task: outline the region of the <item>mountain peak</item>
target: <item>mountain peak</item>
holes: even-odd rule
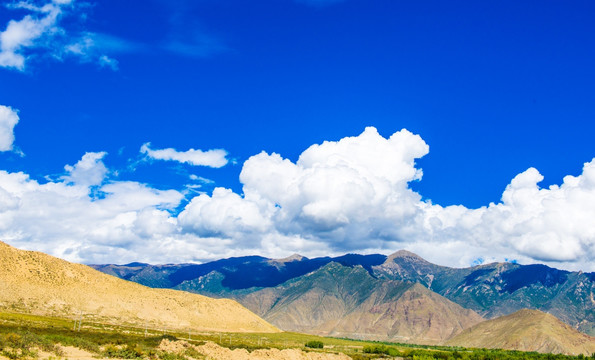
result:
[[[307,258],[299,254],[295,253],[290,256],[284,258],[278,259],[276,259],[272,260],[278,263],[285,263],[295,261],[300,261]]]
[[[398,258],[407,258],[414,259],[418,261],[428,262],[426,260],[416,254],[406,250],[400,250],[396,252],[388,256],[388,257],[385,262],[391,262]]]

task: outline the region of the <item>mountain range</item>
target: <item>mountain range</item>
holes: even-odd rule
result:
[[[0,311],[75,318],[88,322],[135,325],[158,329],[216,332],[279,332],[278,328],[261,319],[258,314],[283,329],[323,335],[426,344],[438,344],[588,355],[595,352],[595,338],[580,332],[551,315],[537,310],[522,309],[512,314],[489,320],[429,289],[436,284],[436,276],[426,287],[419,282],[394,279],[397,275],[410,274],[429,264],[413,254],[402,251],[385,258],[380,265],[378,256],[347,255],[342,257],[311,259],[315,269],[302,275],[295,275],[304,271],[298,264],[310,260],[299,256],[278,260],[251,257],[222,260],[210,271],[196,278],[179,282],[176,287],[200,288],[205,292],[216,292],[233,297],[254,312],[247,309],[234,300],[212,298],[171,289],[155,289],[104,274],[85,265],[75,264],[38,252],[19,250],[0,242]],[[172,269],[196,265],[168,265],[159,267],[143,264],[130,264],[125,266],[104,266],[128,275],[152,274],[152,281],[172,280]],[[276,285],[244,287],[249,283],[271,281],[254,275],[277,274]],[[251,267],[261,270],[240,274],[237,270],[248,271]]]
[[[367,255],[349,254],[337,257],[308,258],[296,255],[283,259],[272,259],[256,256],[231,258],[200,264],[183,264],[153,265],[138,263],[123,265],[91,265],[100,271],[152,287],[178,289],[209,296],[233,298],[281,329],[345,336],[407,340],[430,343],[438,342],[479,321],[478,315],[486,319],[491,319],[527,308],[540,310],[551,314],[574,328],[591,335],[595,335],[595,273],[571,272],[538,264],[494,263],[465,268],[453,268],[433,264],[410,252],[402,250],[390,255]],[[446,318],[437,320],[438,311],[426,311],[426,317],[410,321],[417,324],[404,326],[402,319],[390,319],[389,313],[400,306],[410,308],[412,304],[404,305],[405,299],[413,297],[413,293],[425,299],[428,309],[443,307],[451,312],[439,312]],[[457,326],[447,321],[450,315],[458,319],[461,313],[472,310]],[[447,330],[435,331],[430,318],[444,323]],[[301,308],[320,310],[297,315]],[[348,327],[354,318],[361,320],[361,325]],[[384,315],[377,318],[367,316],[375,311]],[[423,329],[418,325],[426,321]],[[312,283],[313,277],[321,280]],[[329,322],[340,317],[341,321]]]

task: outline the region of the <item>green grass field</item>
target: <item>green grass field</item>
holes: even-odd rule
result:
[[[156,350],[163,338],[186,340],[194,344],[201,344],[208,340],[229,348],[244,348],[249,351],[262,348],[300,348],[308,351],[343,352],[354,359],[399,358],[420,360],[433,359],[460,359],[481,360],[512,359],[585,359],[585,356],[571,356],[496,350],[468,349],[437,346],[421,346],[406,344],[386,343],[322,337],[297,333],[208,333],[188,331],[184,332],[152,329],[88,322],[83,321],[80,327],[73,320],[13,313],[0,312],[0,355],[13,360],[36,357],[36,349],[52,352],[59,358],[60,354],[58,344],[77,347],[107,358],[176,360],[201,359],[199,355],[190,352],[182,355],[164,353]],[[322,342],[324,349],[314,349],[304,346],[309,342]],[[595,354],[589,358],[595,359]]]

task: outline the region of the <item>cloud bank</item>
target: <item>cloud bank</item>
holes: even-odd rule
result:
[[[150,143],[146,143],[141,146],[140,152],[145,155],[150,159],[170,161],[176,161],[181,163],[185,163],[196,166],[204,166],[218,168],[225,166],[228,162],[226,157],[228,154],[224,149],[216,149],[204,151],[192,149],[182,152],[176,150],[172,148],[160,149],[154,150],[150,148]]]
[[[13,245],[45,251],[67,259],[90,263],[145,261],[156,263],[196,261],[251,254],[280,257],[296,252],[309,256],[337,254],[348,252],[381,252],[386,254],[402,248],[411,250],[436,263],[452,266],[468,266],[473,263],[514,259],[522,263],[539,262],[565,269],[595,271],[595,159],[585,164],[581,175],[565,177],[562,184],[543,189],[537,184],[544,179],[535,168],[530,168],[513,179],[503,192],[501,201],[476,209],[459,206],[444,207],[422,200],[422,196],[410,188],[410,182],[422,181],[422,171],[414,162],[429,153],[429,147],[420,136],[403,129],[385,139],[371,126],[358,136],[312,145],[294,162],[274,153],[260,152],[244,162],[240,176],[243,190],[241,195],[225,188],[215,188],[211,194],[185,195],[175,190],[159,190],[140,183],[109,180],[110,172],[103,162],[106,153],[86,153],[78,163],[65,167],[65,174],[58,180],[41,184],[22,173],[0,172],[0,238]],[[152,150],[146,144],[144,153],[156,159],[215,165],[219,163],[201,157],[207,152],[178,152],[172,149]]]

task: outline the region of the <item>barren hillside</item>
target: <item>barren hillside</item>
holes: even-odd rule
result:
[[[536,310],[523,309],[512,314],[480,323],[470,328],[448,341],[447,345],[483,348],[496,348],[527,351],[535,351],[545,353],[560,353],[574,355],[583,354],[590,355],[595,352],[595,338],[579,332],[575,329],[561,321],[552,315]]]
[[[34,314],[79,317],[81,313],[85,319],[89,319],[136,324],[142,326],[213,331],[246,332],[277,332],[280,331],[233,300],[223,299],[213,299],[203,296],[170,289],[154,289],[104,274],[87,266],[68,262],[42,253],[19,250],[0,241],[0,308],[17,311],[23,311]]]

